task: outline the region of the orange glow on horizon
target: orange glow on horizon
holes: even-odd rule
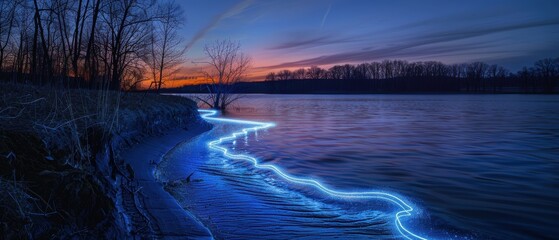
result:
[[[266,66],[273,66],[290,60],[283,57],[273,56],[266,56],[266,54],[255,54],[258,56],[252,60],[252,67],[246,75],[246,77],[240,81],[247,82],[252,82],[265,81],[266,75],[272,72],[278,72],[282,70],[288,70],[293,71],[302,68],[308,69],[311,66],[303,66],[284,68],[269,68]],[[182,69],[180,75],[164,82],[163,88],[176,88],[185,86],[196,85],[211,83],[211,80],[207,79],[200,74],[201,68],[200,66],[190,66],[185,64]],[[144,80],[140,85],[140,89],[147,89],[152,81],[153,80]]]
[[[177,78],[166,80],[164,82],[162,88],[177,88],[190,85],[196,85],[210,83],[209,79],[202,78],[204,77],[194,76],[196,77],[187,77]],[[152,83],[153,82],[150,78],[150,80],[146,80],[142,81],[140,85],[140,89],[148,89]],[[152,84],[151,88],[153,89],[154,87]]]

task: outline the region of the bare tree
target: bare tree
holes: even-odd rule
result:
[[[353,78],[356,79],[370,79],[370,75],[368,70],[368,65],[367,63],[363,63],[356,66],[355,67],[353,73]]]
[[[486,76],[487,70],[489,67],[489,65],[485,63],[481,62],[473,62],[468,65],[466,75],[467,73],[467,78],[474,83],[474,87],[475,91],[481,91],[483,87],[483,80]]]
[[[148,89],[151,89],[152,85],[155,85],[155,89],[159,92],[165,81],[179,70],[179,66],[183,61],[183,57],[186,50],[186,47],[181,44],[182,42],[180,37],[177,32],[182,24],[181,13],[180,7],[175,2],[171,1],[158,6],[159,10],[159,21],[154,21],[153,32],[150,39],[150,50],[144,61],[147,63],[152,80]]]
[[[306,75],[306,69],[302,68],[301,68],[299,69],[298,69],[292,72],[293,78],[294,79],[305,79]]]
[[[312,66],[306,71],[307,73],[307,78],[310,79],[319,79],[323,78],[325,71],[321,68],[317,66]]]
[[[125,0],[121,1],[109,1],[101,16],[105,22],[106,30],[104,38],[106,43],[103,50],[105,51],[105,73],[109,78],[109,88],[120,90],[122,81],[128,67],[133,65],[137,61],[142,50],[144,50],[149,43],[148,41],[151,22],[157,17],[149,12],[155,2],[146,0]]]
[[[89,13],[90,0],[86,0],[85,5],[82,0],[77,1],[77,8],[76,13],[74,17],[75,21],[74,22],[72,40],[70,44],[71,48],[70,54],[71,58],[71,62],[72,72],[74,76],[78,76],[80,74],[78,70],[79,66],[77,65],[81,55],[82,45],[84,34],[84,29],[87,18],[86,18]]]
[[[277,75],[277,79],[280,80],[287,80],[291,78],[292,76],[292,75],[291,71],[287,70],[284,70],[280,71]]]
[[[161,88],[164,79],[168,78],[179,61],[180,49],[176,28],[180,25],[180,10],[172,0],[42,0],[0,0],[0,73],[4,79],[11,75],[13,81],[30,81],[36,84],[56,84],[62,80],[75,86],[88,86],[92,88],[117,89],[128,88],[146,76],[149,71],[149,64],[142,58],[150,53],[150,34],[154,28],[157,32],[156,58],[157,88]]]
[[[3,68],[6,54],[6,48],[10,42],[15,26],[17,4],[18,6],[18,1],[10,1],[0,0],[0,72]]]
[[[208,86],[209,97],[205,99],[199,97],[197,98],[212,108],[217,109],[224,110],[233,102],[237,100],[240,96],[234,93],[234,84],[240,81],[245,75],[250,66],[250,57],[242,52],[240,43],[229,40],[218,40],[211,44],[207,44],[204,48],[204,52],[209,59],[207,63],[210,65],[207,71],[203,72],[204,76],[212,82]]]
[[[88,38],[84,60],[84,69],[83,76],[86,81],[89,81],[89,86],[92,87],[96,84],[96,80],[98,72],[97,71],[98,62],[92,59],[98,56],[97,55],[94,47],[95,43],[95,35],[97,23],[98,16],[99,16],[101,0],[96,0],[94,6],[92,10],[92,17],[90,25],[90,33]]]
[[[268,81],[275,81],[276,79],[276,74],[273,72],[271,72],[267,74],[265,80]]]
[[[554,89],[557,83],[556,80],[558,74],[559,76],[559,63],[557,59],[545,58],[547,59],[542,59],[537,61],[534,65],[535,65],[535,70],[537,73],[542,79],[544,83],[546,92],[553,92]]]
[[[334,79],[338,80],[343,78],[343,67],[339,65],[335,65],[329,69],[330,75],[331,78]]]

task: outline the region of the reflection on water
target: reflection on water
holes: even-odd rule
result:
[[[249,95],[238,103],[228,117],[275,122],[276,127],[236,142],[231,147],[237,151],[250,153],[263,161],[275,163],[294,175],[315,177],[338,189],[351,190],[383,189],[409,197],[424,210],[429,223],[419,224],[434,229],[449,229],[449,233],[463,230],[480,238],[514,239],[523,238],[552,238],[559,235],[556,218],[559,214],[559,195],[557,189],[559,185],[559,96],[513,95],[257,95]],[[230,191],[245,197],[257,195],[262,190],[260,198],[268,199],[270,188],[261,186],[273,184],[273,176],[266,176],[237,165],[242,164],[215,156],[207,160],[200,160],[200,165],[209,175],[237,179],[222,181],[229,185],[233,181],[248,191]],[[274,199],[282,204],[292,202],[306,211],[309,206],[317,206],[311,213],[331,215],[367,222],[343,225],[349,232],[332,232],[331,236],[341,233],[363,231],[358,236],[369,236],[380,232],[391,233],[386,212],[375,205],[371,209],[378,209],[379,231],[375,230],[375,222],[358,214],[344,214],[350,204],[320,203],[311,204],[304,201],[318,201],[310,194],[298,195],[306,200],[291,200],[284,194],[278,194]],[[204,137],[229,131],[225,128],[235,126],[223,126],[215,129]],[[318,220],[307,225],[324,228],[326,221]],[[279,223],[275,231],[282,233],[292,230]],[[300,193],[280,184],[276,188],[294,194]],[[316,232],[310,228],[303,227],[297,231],[304,233]],[[259,206],[266,212],[276,204]],[[232,204],[231,211],[245,211]],[[176,169],[176,173],[168,176],[180,176],[182,170]],[[250,174],[255,174],[260,180],[252,178]],[[362,205],[353,210],[366,209]],[[223,171],[239,171],[236,174]],[[369,226],[365,230],[358,226]]]
[[[223,158],[220,152],[208,150],[206,143],[224,135],[237,131],[246,126],[231,124],[216,124],[214,129],[173,150],[160,165],[160,172],[163,178],[170,179],[183,178],[193,172],[192,182],[168,189],[176,197],[180,204],[198,217],[210,230],[216,239],[313,239],[318,238],[333,239],[345,236],[354,239],[391,239],[398,238],[395,234],[391,212],[394,207],[378,202],[348,202],[326,197],[309,189],[298,188],[277,180],[277,176],[269,172],[253,169],[250,163]],[[266,132],[259,132],[260,136],[267,134]]]

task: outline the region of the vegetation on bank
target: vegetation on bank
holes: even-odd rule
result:
[[[133,179],[133,174],[118,159],[119,150],[140,140],[144,136],[161,134],[169,130],[187,126],[200,120],[195,103],[187,98],[137,93],[72,89],[61,89],[26,85],[0,84],[0,235],[9,238],[121,238],[129,236],[121,215],[118,211],[118,192]]]

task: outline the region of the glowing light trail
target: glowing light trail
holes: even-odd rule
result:
[[[211,117],[217,115],[217,111],[213,110],[199,110],[202,118],[213,121],[240,124],[256,125],[253,127],[248,127],[224,137],[208,142],[208,148],[221,152],[227,158],[239,160],[244,160],[252,163],[255,168],[260,169],[264,169],[272,171],[284,179],[290,182],[314,187],[329,195],[341,198],[362,199],[382,199],[393,203],[402,209],[395,214],[395,222],[398,232],[404,237],[408,239],[415,239],[426,240],[427,238],[419,236],[406,228],[401,221],[402,217],[410,216],[414,209],[402,199],[389,193],[379,191],[349,192],[335,190],[327,187],[318,181],[311,179],[296,177],[289,175],[276,166],[269,164],[260,164],[256,158],[247,155],[230,153],[228,149],[220,145],[222,142],[233,141],[240,136],[247,136],[249,132],[254,132],[263,129],[267,129],[276,125],[273,123],[269,123],[250,121],[213,117]]]

